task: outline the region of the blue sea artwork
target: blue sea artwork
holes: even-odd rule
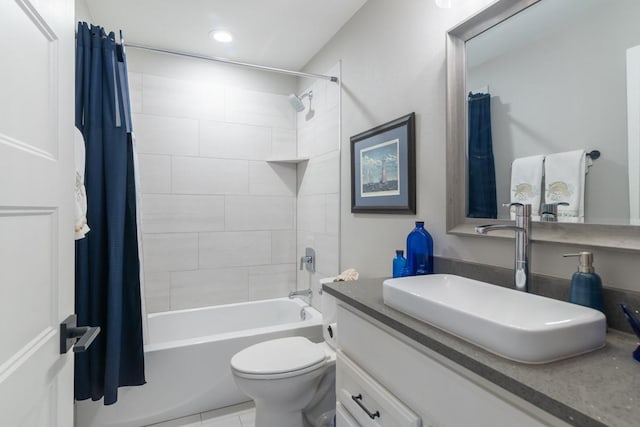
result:
[[[361,180],[361,193],[362,197],[372,197],[400,195],[399,168],[399,139],[395,139],[390,141],[385,142],[360,150]]]

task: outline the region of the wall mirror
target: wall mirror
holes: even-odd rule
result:
[[[505,222],[509,220],[509,210],[501,205],[512,200],[513,192],[511,177],[513,159],[539,155],[546,156],[576,150],[598,150],[601,154],[587,169],[584,188],[584,223],[535,223],[531,240],[570,243],[640,251],[640,27],[634,17],[640,16],[640,2],[633,0],[610,1],[606,0],[502,0],[490,5],[447,33],[447,227],[451,234],[471,234],[478,223]],[[490,94],[490,115],[495,175],[495,219],[469,217],[470,192],[468,151],[469,137],[469,92]],[[545,196],[545,181],[540,187],[542,204]],[[478,188],[475,180],[470,187]]]

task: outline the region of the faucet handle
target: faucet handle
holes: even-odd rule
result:
[[[505,203],[504,202],[503,207],[509,207],[507,208],[515,207],[515,212],[517,216],[529,216],[531,212],[531,204],[525,204],[518,202],[512,202],[510,203]]]
[[[565,202],[557,202],[555,203],[546,203],[541,206],[540,214],[542,222],[557,222],[558,218],[558,206],[564,205],[565,206],[569,206],[569,203]]]
[[[547,203],[543,204],[541,210],[541,214],[548,214],[557,215],[557,210],[558,206],[569,206],[569,203],[565,202],[558,202],[554,203]]]

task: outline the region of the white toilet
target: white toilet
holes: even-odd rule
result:
[[[266,341],[246,348],[234,355],[231,360],[231,369],[238,388],[254,400],[256,408],[255,427],[300,427],[307,425],[315,427],[332,426],[335,407],[335,339],[336,299],[324,292],[322,296],[323,332],[325,342],[314,343],[304,337],[290,337]]]

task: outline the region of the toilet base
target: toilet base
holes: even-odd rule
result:
[[[303,425],[303,418],[302,411],[285,412],[281,411],[270,411],[270,405],[260,405],[256,402],[256,410],[255,427],[299,427]]]
[[[336,376],[335,364],[328,367],[319,384],[314,399],[303,411],[304,427],[334,427],[333,421],[335,413],[336,401],[335,387],[336,381],[335,374]]]
[[[304,420],[303,427],[335,427],[335,414],[336,414],[335,410],[330,410],[315,418],[311,423],[303,411],[303,416]]]

